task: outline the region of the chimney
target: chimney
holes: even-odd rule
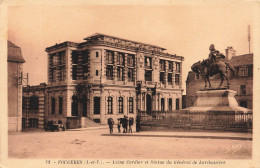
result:
[[[228,46],[226,50],[225,48],[226,54],[226,59],[229,60],[234,56],[236,55],[236,51],[234,50],[232,46],[229,46],[229,48]]]

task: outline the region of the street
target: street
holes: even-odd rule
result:
[[[108,134],[109,130],[108,129],[94,129],[78,131],[50,132],[25,132],[9,135],[9,158],[38,158],[42,159],[51,158],[85,158],[114,159],[193,159],[250,159],[252,154],[252,141],[248,140],[222,139],[198,138],[159,137],[133,136],[104,136],[104,134]],[[115,128],[114,131],[118,131]],[[136,134],[142,134],[142,132]]]

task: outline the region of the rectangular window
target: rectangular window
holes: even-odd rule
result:
[[[89,51],[88,50],[84,50],[83,52],[82,50],[82,58],[83,58],[82,62],[83,64],[88,63],[89,53]]]
[[[150,70],[145,70],[145,81],[152,81],[152,71]]]
[[[246,95],[246,85],[240,85],[240,91],[241,95]]]
[[[77,80],[77,65],[73,65],[72,68],[72,80]]]
[[[96,76],[98,76],[98,70],[96,70]]]
[[[145,68],[148,69],[152,69],[152,58],[148,57],[145,57]]]
[[[134,67],[134,55],[128,54],[127,59],[127,65],[131,67]]]
[[[247,101],[240,101],[239,104],[242,108],[243,107],[247,108],[248,106],[247,105]]]
[[[94,97],[94,114],[100,114],[100,97]]]
[[[164,72],[160,72],[160,82],[164,84],[165,82],[165,73]]]
[[[118,53],[117,58],[117,65],[122,65],[123,67],[124,63],[124,54],[122,53]]]
[[[96,52],[96,57],[99,57],[99,52]]]
[[[165,71],[165,61],[164,60],[160,60],[160,71]]]
[[[106,63],[109,64],[114,64],[114,52],[112,51],[106,51]]]
[[[50,73],[52,74],[50,74],[51,78],[51,82],[55,82],[56,80],[56,69],[54,68],[52,68]]]
[[[63,100],[63,98],[61,97],[59,97],[59,114],[62,114]]]
[[[133,75],[134,69],[132,68],[128,68],[128,81],[134,81],[134,79]]]
[[[180,63],[176,62],[176,72],[175,70],[176,73],[180,73]]]
[[[77,51],[73,50],[75,51],[72,51],[72,64],[78,64],[78,55]]]
[[[123,81],[123,76],[124,68],[122,67],[117,67],[117,80],[119,81]]]
[[[118,113],[123,113],[123,97],[119,97],[118,100]]]
[[[38,110],[39,108],[39,98],[36,96],[31,96],[29,100],[30,100],[29,105],[29,110]]]
[[[172,85],[172,73],[168,73],[168,84],[171,85]]]
[[[62,71],[62,67],[59,67],[58,76],[58,81],[62,81],[63,80]]]
[[[50,77],[49,78],[52,83],[54,79],[54,75],[53,68],[50,69],[50,75],[49,73]]]
[[[129,97],[129,113],[133,113],[133,97]]]
[[[248,71],[247,67],[242,67],[241,66],[240,71],[241,76],[248,76]]]
[[[107,102],[107,113],[109,114],[113,114],[113,98],[112,97],[108,97]]]
[[[83,79],[87,79],[88,73],[88,65],[83,65]]]
[[[106,68],[106,79],[111,80],[113,80],[113,66],[111,65],[107,65]]]
[[[180,78],[179,74],[175,74],[175,85],[179,85],[180,83],[180,79],[179,76]]]
[[[51,114],[55,114],[55,98],[53,96],[51,99],[51,108],[52,106],[51,110]]]
[[[173,62],[170,62],[169,60],[168,65],[168,70],[169,72],[173,72]]]

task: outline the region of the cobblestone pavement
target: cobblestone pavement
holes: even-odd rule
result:
[[[90,130],[57,132],[24,132],[16,134],[9,134],[9,157],[14,158],[39,158],[43,159],[50,158],[85,158],[114,159],[192,159],[250,159],[252,154],[252,141],[248,140],[224,139],[194,138],[164,137],[134,136],[103,136],[103,134],[107,134],[109,130],[107,129],[88,129]],[[142,132],[145,134],[152,134],[152,132]],[[156,134],[164,134],[166,133],[159,132]],[[182,134],[179,131],[178,134]]]

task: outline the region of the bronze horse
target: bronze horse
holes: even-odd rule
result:
[[[192,72],[193,70],[196,74],[198,80],[199,79],[199,75],[200,73],[203,77],[205,81],[205,87],[207,87],[207,80],[209,84],[209,87],[211,87],[211,85],[209,77],[218,74],[220,74],[221,81],[219,86],[217,87],[221,87],[225,78],[227,81],[227,86],[229,89],[229,78],[227,74],[228,67],[231,70],[234,75],[235,76],[236,76],[235,69],[230,64],[223,62],[225,61],[221,61],[211,62],[208,58],[207,60],[199,61],[195,63],[191,66]]]

